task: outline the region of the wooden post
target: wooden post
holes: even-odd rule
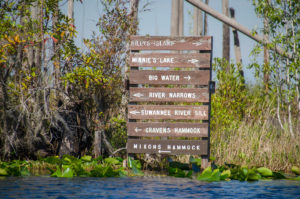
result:
[[[223,52],[222,50],[223,58],[225,58],[228,62],[229,63],[230,61],[230,41],[229,26],[227,24],[223,24]],[[228,0],[222,0],[222,12],[225,16],[229,16],[229,10],[228,8],[229,4]],[[228,65],[225,71],[229,72],[229,64]]]
[[[130,14],[133,18],[134,27],[136,31],[135,33],[137,34],[137,30],[138,16],[138,10],[139,0],[131,0],[130,3],[130,10],[131,8]],[[138,70],[138,67],[131,67],[129,71],[127,66],[126,65],[125,72],[125,80],[126,84],[129,84],[129,81],[128,74],[130,70]],[[135,159],[135,155],[131,153],[127,153],[127,159],[129,158]],[[126,164],[129,168],[129,161],[127,160],[127,163],[125,160],[123,163],[124,167]],[[128,119],[127,113],[126,115],[128,122],[133,122],[137,120]],[[129,91],[127,91],[125,96],[126,96],[127,99],[126,100],[128,103]],[[137,87],[139,85],[133,85],[133,87]],[[140,52],[138,51],[130,51],[133,52]],[[136,138],[135,136],[134,138]],[[128,148],[127,146],[126,148]],[[129,85],[128,86],[129,88]],[[128,110],[127,111],[128,113]]]
[[[184,28],[183,13],[183,0],[172,0],[171,20],[171,26],[170,35],[173,36],[177,36],[181,35],[182,36],[184,32]]]
[[[208,13],[204,12],[204,30],[203,35],[207,35],[208,29],[207,14]],[[205,0],[205,4],[209,5],[207,4],[209,4],[209,0]]]
[[[202,11],[199,9],[195,7],[194,6],[193,21],[193,35],[196,36],[203,35],[203,20]]]
[[[178,21],[179,27],[178,26],[179,31],[178,29],[179,36],[183,36],[184,34],[184,3],[183,5],[184,1],[185,0],[179,0],[179,8],[178,12],[179,14],[178,18],[179,16],[178,20],[180,21]]]
[[[171,25],[170,34],[171,36],[175,36],[179,35],[179,23],[178,25],[179,19],[179,12],[178,14],[179,6],[179,0],[172,0],[172,4],[171,17]]]
[[[94,157],[96,158],[100,156],[101,154],[102,156],[102,132],[101,130],[97,130],[96,132],[95,130],[94,145]]]
[[[244,76],[244,72],[242,67],[242,63],[241,52],[239,39],[237,30],[234,27],[232,30],[234,37],[234,49],[236,61],[237,67],[239,71],[242,76],[243,78]],[[230,8],[230,15],[232,19],[235,19],[235,12],[234,8]]]
[[[238,23],[234,20],[218,12],[211,8],[207,5],[199,0],[185,0],[188,2],[207,13],[213,17],[234,28],[241,32],[250,38],[254,40],[263,44],[268,44],[271,42],[265,41],[263,37],[257,34],[253,35],[252,31]],[[284,57],[292,58],[292,54],[290,53],[285,53],[280,47],[276,46],[274,47],[269,47],[279,54]]]

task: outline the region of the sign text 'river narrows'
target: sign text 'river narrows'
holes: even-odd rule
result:
[[[127,132],[128,136],[127,149],[127,153],[154,153],[176,155],[187,154],[200,155],[205,162],[209,157],[210,124],[211,66],[212,37],[207,36],[203,37],[177,37],[155,36],[131,36],[130,48],[131,52],[128,59],[130,67],[128,79],[129,81],[129,96],[128,113]],[[158,139],[164,137],[164,139]]]
[[[168,102],[180,102],[184,101],[189,102],[209,102],[209,92],[208,88],[136,88],[132,87],[131,89],[130,87],[130,101],[143,102],[147,101]]]

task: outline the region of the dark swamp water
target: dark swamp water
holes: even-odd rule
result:
[[[13,198],[100,198],[187,198],[286,198],[300,198],[300,182],[284,180],[272,181],[242,182],[237,181],[221,182],[202,182],[195,180],[184,179],[169,177],[142,177],[120,178],[73,178],[69,179],[63,178],[41,177],[9,177],[0,179],[0,199]]]

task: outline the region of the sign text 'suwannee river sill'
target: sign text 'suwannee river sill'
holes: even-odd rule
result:
[[[202,159],[202,166],[206,168],[209,157],[210,145],[210,97],[212,92],[214,92],[214,84],[211,80],[212,38],[208,36],[202,37],[177,37],[155,36],[132,36],[130,46],[131,52],[129,56],[130,71],[129,74],[129,90],[128,121],[127,125],[128,137],[127,148],[128,154],[138,153],[179,155],[184,154],[201,155]]]

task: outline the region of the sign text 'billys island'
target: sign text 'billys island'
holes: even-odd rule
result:
[[[131,52],[128,59],[131,69],[129,72],[129,96],[128,115],[127,132],[128,136],[127,149],[127,153],[148,153],[171,154],[176,155],[185,154],[202,155],[202,158],[207,159],[209,152],[210,98],[209,82],[211,81],[211,62],[212,38],[207,36],[203,37],[174,37],[152,36],[131,36],[130,48]],[[167,137],[168,139],[158,139],[156,138]],[[186,140],[181,140],[184,136]]]

